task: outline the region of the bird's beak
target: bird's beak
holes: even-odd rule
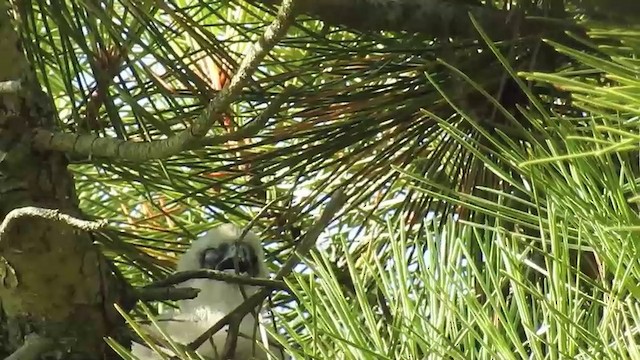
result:
[[[228,246],[224,246],[217,248],[206,249],[203,255],[203,267],[221,271],[229,270],[233,270],[238,273],[245,273],[251,276],[257,276],[259,271],[258,259],[254,249],[249,245],[242,243],[233,243]]]

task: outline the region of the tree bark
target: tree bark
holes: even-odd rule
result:
[[[104,341],[104,337],[116,337],[121,321],[113,305],[120,297],[120,289],[124,289],[89,234],[64,222],[34,217],[17,217],[0,238],[0,357],[5,358],[21,347],[29,334],[47,340],[39,344],[52,344],[39,350],[66,359],[116,359]],[[0,0],[0,83],[14,85],[1,87],[0,96],[0,219],[4,219],[10,211],[27,205],[59,210],[77,217],[79,213],[73,178],[68,170],[65,154],[53,151],[36,151],[31,147],[32,130],[37,127],[55,129],[51,101],[41,90],[23,52],[9,14],[9,1]]]
[[[402,31],[412,33],[418,33],[437,38],[460,37],[478,37],[478,33],[470,19],[470,13],[486,33],[490,35],[494,40],[512,38],[516,31],[521,34],[532,35],[544,32],[549,29],[548,25],[533,22],[524,19],[524,13],[517,10],[505,11],[481,4],[473,0],[300,0],[299,5],[301,12],[323,21],[327,24],[345,26],[352,30],[367,31]],[[251,3],[273,5],[277,4],[280,0],[246,0]]]

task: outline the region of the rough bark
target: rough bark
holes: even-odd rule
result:
[[[339,25],[347,27],[353,30],[366,31],[403,31],[411,33],[419,33],[439,38],[458,37],[477,37],[478,33],[470,20],[469,13],[473,16],[483,29],[494,39],[503,39],[512,38],[515,30],[523,34],[532,35],[545,31],[545,25],[525,20],[523,12],[515,11],[506,11],[482,5],[478,2],[471,0],[320,0],[300,0],[299,5],[301,12],[332,25]],[[248,0],[249,3],[275,5],[278,0]]]
[[[0,355],[3,359],[22,346],[28,334],[34,334],[51,342],[53,347],[47,350],[55,358],[88,360],[118,358],[108,350],[103,337],[115,336],[120,320],[112,304],[118,299],[119,284],[97,246],[93,244],[90,235],[63,222],[31,217],[19,217],[0,239]],[[65,155],[54,151],[36,151],[31,147],[32,130],[37,127],[54,129],[51,101],[41,90],[19,44],[18,37],[8,15],[9,1],[0,0],[0,83],[14,82],[20,86],[9,87],[0,93],[0,219],[4,219],[11,210],[26,206],[33,206],[56,209],[68,214],[79,214],[72,176],[68,170]]]

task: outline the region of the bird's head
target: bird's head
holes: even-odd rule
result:
[[[203,236],[193,242],[190,249],[182,255],[178,263],[177,270],[182,271],[204,269],[209,269],[257,277],[266,277],[268,272],[265,264],[264,251],[260,241],[254,233],[249,232],[241,239],[242,229],[230,224],[224,224],[209,231]]]

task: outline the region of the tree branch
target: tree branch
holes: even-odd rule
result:
[[[283,281],[261,278],[249,277],[215,270],[205,269],[201,269],[197,270],[185,271],[175,273],[163,279],[150,284],[144,287],[147,289],[151,288],[166,287],[178,284],[191,279],[211,279],[236,284],[262,287],[273,290],[289,290],[288,286]]]
[[[144,302],[155,301],[163,301],[168,300],[173,301],[196,298],[201,289],[199,289],[188,287],[179,288],[169,287],[144,287],[133,290],[133,295],[136,299]]]
[[[204,138],[192,147],[197,147],[205,145],[212,146],[223,144],[229,141],[237,141],[248,138],[254,135],[264,128],[268,121],[277,113],[284,102],[289,99],[295,88],[291,86],[287,86],[256,118],[251,122],[239,129],[231,133]]]
[[[12,354],[4,360],[36,360],[40,358],[40,355],[52,348],[54,344],[52,340],[42,337],[35,333],[31,333],[26,336],[23,345]]]
[[[503,10],[478,3],[478,5],[462,1],[433,0],[300,0],[300,12],[322,21],[328,24],[365,32],[372,31],[401,31],[442,38],[455,37],[479,37],[469,18],[470,13],[495,40],[510,38],[516,29],[524,36],[543,35],[554,31],[559,33],[578,26],[570,22],[563,23],[556,20],[553,26],[536,19],[527,19],[521,9]],[[275,0],[246,0],[251,3],[272,5],[278,2]]]
[[[27,207],[17,208],[8,213],[0,225],[0,240],[12,228],[18,219],[26,217],[34,217],[52,220],[65,223],[76,228],[87,231],[95,231],[105,227],[109,224],[106,220],[94,221],[82,220],[63,213],[56,209],[49,209],[29,206]]]
[[[136,142],[120,140],[108,137],[100,137],[89,134],[58,133],[41,128],[35,130],[32,139],[34,148],[42,150],[53,150],[84,155],[122,159],[137,162],[141,162],[152,159],[163,159],[198,145],[214,123],[237,97],[261,61],[285,34],[295,18],[294,0],[284,0],[275,19],[266,29],[263,35],[253,46],[240,65],[238,70],[231,80],[230,84],[219,92],[190,127],[167,139],[148,142]],[[260,122],[257,122],[234,133],[223,135],[217,138],[210,139],[209,142],[217,144],[230,140],[240,139],[252,135],[261,129]],[[282,96],[279,101],[285,102]],[[267,121],[267,117],[259,121]]]

